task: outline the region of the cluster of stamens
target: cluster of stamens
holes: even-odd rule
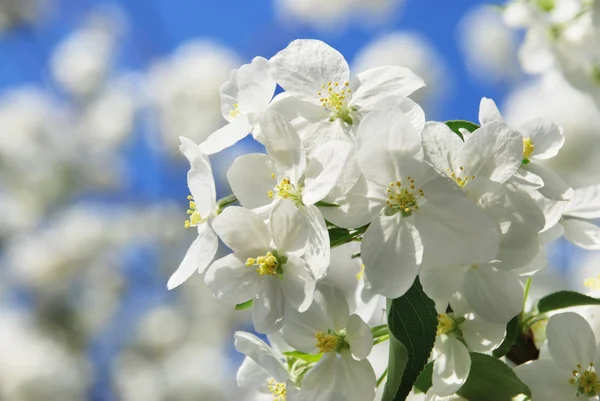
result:
[[[239,108],[237,103],[233,105],[234,108],[228,111],[230,112],[228,113],[230,117],[235,119],[240,113]]]
[[[600,381],[597,374],[593,368],[593,363],[591,363],[587,369],[583,370],[581,365],[577,365],[578,370],[573,370],[572,373],[573,377],[569,381],[569,383],[577,387],[577,396],[583,395],[587,397],[595,397],[600,395]]]
[[[288,178],[284,178],[275,186],[274,190],[268,192],[268,197],[272,199],[279,197],[284,199],[288,199],[298,204],[302,204],[302,197],[301,190],[292,184]],[[275,174],[272,174],[272,178],[276,178]]]
[[[286,394],[287,392],[285,383],[279,383],[274,380],[275,379],[270,379],[268,383],[268,388],[270,392],[274,395],[274,397],[273,401],[286,401]]]
[[[446,314],[438,314],[438,320],[437,335],[447,334],[448,333],[452,331],[456,328],[456,324],[454,320],[449,316]]]
[[[477,177],[473,175],[469,177],[469,176],[460,177],[460,175],[458,175],[454,172],[449,169],[446,170],[450,173],[450,177],[456,182],[458,186],[462,188],[466,186],[468,182],[473,180]],[[461,166],[459,167],[460,171],[464,173],[464,167]]]
[[[401,181],[391,182],[386,190],[387,194],[387,199],[386,203],[389,208],[390,209],[395,212],[401,212],[404,216],[408,216],[415,210],[419,210],[418,200],[425,195],[422,189],[416,190],[413,179],[409,176],[407,176],[408,185],[403,185]]]
[[[592,277],[585,279],[584,284],[587,287],[594,290],[600,290],[600,275],[596,276],[598,277]]]
[[[352,118],[350,114],[351,109],[347,107],[348,103],[347,98],[350,96],[351,90],[347,81],[342,85],[338,82],[328,82],[327,84],[321,85],[322,91],[317,93],[322,106],[331,112],[330,121],[332,121],[338,118],[347,123],[352,124]]]
[[[535,147],[531,138],[527,137],[528,138],[523,138],[523,160],[529,160],[535,148]]]
[[[317,347],[321,353],[336,352],[348,346],[345,340],[344,336],[339,335],[328,331],[327,333],[321,332],[317,333],[315,336],[317,340]]]
[[[191,195],[186,198],[189,200],[189,210],[188,208],[187,213],[189,216],[188,220],[186,220],[184,224],[185,228],[188,228],[198,226],[198,224],[202,222],[203,219],[196,207],[196,203],[193,201],[193,197]]]
[[[256,258],[247,258],[245,265],[248,267],[257,266],[256,272],[261,276],[267,275],[274,276],[278,274],[282,273],[280,259],[276,253],[270,251],[265,254],[267,255],[259,256]]]

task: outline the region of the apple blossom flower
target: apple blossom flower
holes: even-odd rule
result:
[[[221,85],[220,89],[221,97],[221,110],[224,118],[228,121],[227,125],[210,135],[200,146],[201,150],[207,154],[213,154],[233,145],[250,133],[254,133],[255,127],[261,115],[267,108],[275,91],[276,84],[269,72],[268,61],[261,57],[255,57],[250,64],[246,64],[232,71],[229,80]]]
[[[308,401],[328,401],[338,392],[348,400],[371,401],[375,395],[376,378],[373,368],[367,359],[373,346],[373,336],[368,325],[356,314],[350,315],[347,303],[342,293],[338,290],[322,284],[315,293],[313,303],[303,314],[291,309],[285,319],[282,330],[283,339],[290,345],[299,351],[311,354],[321,353],[322,357],[304,376],[300,390],[297,395],[297,400]]]
[[[275,332],[282,326],[286,304],[300,311],[305,311],[312,302],[315,285],[315,279],[303,256],[306,246],[308,229],[302,215],[290,200],[283,200],[275,205],[271,212],[268,226],[258,215],[247,209],[231,205],[213,220],[212,226],[219,238],[234,252],[216,261],[206,271],[205,282],[218,300],[235,305],[253,299],[252,316],[255,328],[258,332],[270,334]]]
[[[597,341],[591,328],[584,318],[573,312],[567,312],[552,316],[549,320],[546,329],[549,352],[552,359],[530,361],[525,364],[517,366],[514,370],[518,377],[530,388],[532,395],[532,401],[574,401],[582,399],[597,398],[600,394],[600,380],[595,366],[600,366],[600,355],[597,351]]]
[[[189,198],[188,220],[184,223],[186,228],[197,228],[198,236],[189,248],[183,260],[178,268],[169,279],[167,286],[170,290],[183,283],[196,271],[202,274],[215,257],[218,247],[218,239],[211,226],[212,219],[217,215],[218,209],[216,198],[216,191],[210,163],[207,156],[200,151],[195,143],[186,138],[181,138],[181,151],[188,159],[191,165],[188,175],[188,186],[191,194]]]
[[[499,231],[492,219],[464,195],[459,186],[446,176],[438,173],[423,160],[423,150],[419,136],[405,115],[397,109],[391,108],[380,112],[371,113],[361,124],[358,133],[358,163],[364,176],[374,187],[369,197],[380,205],[371,212],[372,221],[364,235],[361,245],[361,253],[365,268],[365,273],[374,291],[391,298],[401,296],[410,288],[422,265],[438,266],[467,265],[488,261],[495,257],[499,248]]]

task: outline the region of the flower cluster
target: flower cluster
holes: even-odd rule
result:
[[[519,52],[519,59],[524,70],[529,73],[538,74],[554,71],[560,72],[572,86],[591,95],[600,106],[600,2],[593,0],[511,0],[504,9],[504,19],[509,25],[527,29],[525,40]]]
[[[197,271],[204,274],[204,281],[218,300],[240,307],[251,307],[255,331],[270,336],[271,346],[248,332],[235,334],[236,349],[247,356],[238,373],[238,384],[273,394],[274,400],[373,400],[379,382],[368,358],[374,345],[390,337],[386,324],[370,326],[372,313],[364,313],[366,303],[402,297],[417,282],[435,304],[439,322],[431,357],[433,361],[432,385],[427,395],[437,400],[454,395],[465,384],[471,368],[471,352],[488,353],[504,342],[507,322],[523,312],[524,294],[522,280],[546,265],[542,244],[563,234],[577,245],[595,250],[600,247],[599,229],[587,220],[599,217],[598,188],[572,189],[543,162],[557,155],[565,140],[563,129],[542,118],[514,127],[505,123],[493,100],[483,98],[477,123],[445,124],[426,120],[423,110],[408,97],[425,83],[411,71],[399,66],[377,67],[353,76],[342,54],[318,40],[296,40],[269,60],[260,57],[234,71],[221,87],[221,110],[228,124],[197,145],[184,137],[180,148],[191,164],[187,179],[191,194],[186,227],[198,229],[198,235],[168,285],[174,289]],[[217,200],[209,155],[231,146],[250,133],[267,151],[237,157],[226,174],[234,196]],[[328,280],[332,247],[360,240],[360,251],[352,256],[361,260],[364,269],[356,275],[349,268],[347,273],[364,284],[356,287],[361,294],[349,301],[344,288],[337,288]],[[572,375],[582,394],[597,391],[597,377],[589,363]],[[232,251],[215,261],[219,239]],[[285,91],[275,96],[277,84]]]

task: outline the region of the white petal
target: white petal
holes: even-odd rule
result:
[[[576,389],[568,382],[572,377],[570,370],[565,370],[558,368],[554,362],[547,360],[537,360],[515,367],[514,371],[518,378],[530,388],[532,395],[532,401],[576,401],[581,399],[576,396]]]
[[[184,155],[188,160],[191,165],[192,160],[197,157],[203,157],[210,166],[210,163],[207,155],[202,152],[199,147],[195,142],[188,138],[184,137],[179,137],[181,144],[179,147],[179,149]]]
[[[509,181],[511,183],[519,187],[521,187],[527,190],[530,189],[537,189],[545,185],[542,179],[536,175],[528,171],[521,167]]]
[[[465,341],[471,350],[484,353],[491,351],[499,346],[504,340],[506,333],[506,329],[504,324],[494,324],[486,321],[475,314],[472,319],[468,319],[460,325],[461,332]]]
[[[235,110],[235,106],[238,102],[238,94],[237,75],[238,69],[232,69],[229,80],[225,82],[220,86],[221,106],[221,112],[224,118],[229,122],[233,121],[235,119],[230,114],[231,111]]]
[[[259,122],[264,142],[268,155],[283,169],[282,173],[295,185],[303,174],[306,166],[305,162],[305,158],[300,137],[289,121],[288,121],[280,114],[274,111],[268,111],[261,116]]]
[[[227,172],[227,177],[233,193],[243,206],[252,209],[262,207],[272,202],[267,193],[273,190],[277,183],[276,179],[272,179],[272,175],[277,173],[275,164],[271,158],[263,154],[253,153],[255,154],[248,154],[237,157]]]
[[[272,238],[276,248],[280,251],[289,252],[298,252],[303,253],[307,243],[308,237],[308,227],[303,216],[291,201],[283,199],[276,203],[270,215],[269,224]]]
[[[415,225],[419,231],[425,250],[423,260],[423,266],[453,266],[466,265],[493,260],[498,253],[500,240],[500,233],[494,221],[483,211],[467,198],[452,195],[429,197],[427,187],[423,188],[427,200],[415,214]]]
[[[215,184],[210,164],[204,157],[196,157],[191,162],[191,168],[187,175],[188,186],[195,203],[197,211],[201,214],[202,218],[205,218],[215,211],[216,205],[216,193]]]
[[[218,239],[215,233],[208,223],[202,225],[199,231],[199,235],[189,248],[183,260],[176,271],[171,276],[167,284],[167,289],[172,289],[178,286],[187,280],[193,273],[197,271],[202,274],[215,257],[218,247]]]
[[[337,119],[330,121],[327,115],[325,120],[318,120],[318,122],[312,123],[310,124],[299,132],[304,146],[308,154],[311,155],[314,150],[331,141],[345,141],[354,144],[354,134],[343,126],[341,121]]]
[[[425,86],[424,81],[408,68],[397,66],[382,66],[373,68],[358,74],[357,79],[359,86],[355,89],[353,88],[351,103],[360,107],[369,107],[375,104],[385,97],[392,96],[396,96],[407,97],[415,91]]]
[[[564,213],[566,215],[583,219],[593,219],[600,218],[600,185],[594,185],[575,189],[574,192],[573,198],[569,203]]]
[[[435,394],[442,396],[450,396],[460,389],[468,377],[471,365],[470,355],[466,347],[460,341],[453,337],[445,335],[441,335],[436,338],[435,349],[437,356],[434,362],[432,378],[432,388]]]
[[[564,131],[549,120],[541,118],[531,120],[518,127],[524,138],[531,138],[534,148],[531,159],[536,160],[542,160],[551,158],[557,155],[564,143],[565,140]]]
[[[399,109],[389,108],[382,111],[370,113],[361,123],[358,129],[357,142],[357,158],[359,166],[366,179],[385,187],[397,180],[397,165],[396,161],[398,155],[422,159],[423,152],[419,135],[408,119]]]
[[[221,301],[234,305],[242,303],[254,298],[260,288],[262,277],[259,277],[254,269],[245,266],[245,261],[235,254],[230,254],[215,261],[208,269],[205,276],[205,283],[212,292],[215,297]]]
[[[302,138],[302,131],[309,125],[326,119],[328,120],[329,114],[328,110],[324,108],[321,104],[317,104],[301,100],[287,92],[282,92],[275,96],[269,105],[269,109],[276,111],[291,121],[293,125],[301,136]]]
[[[355,361],[348,352],[342,352],[338,362],[336,378],[336,387],[345,397],[345,401],[371,401],[375,398],[376,376],[374,370],[367,358],[360,361]]]
[[[318,363],[308,371],[303,380],[301,389],[295,401],[331,401],[333,393],[336,387],[336,381],[338,362],[336,355],[332,353],[329,353],[324,355]]]
[[[253,334],[245,332],[237,331],[234,335],[234,345],[237,351],[242,353],[253,360],[257,364],[264,369],[278,382],[284,382],[289,378],[286,370],[272,348]]]
[[[303,259],[297,257],[291,256],[283,267],[284,273],[280,283],[281,287],[286,299],[287,303],[301,312],[305,312],[312,302],[316,283],[312,274],[307,268]]]
[[[325,85],[329,82],[338,82],[343,83],[349,81],[349,67],[343,56],[337,51],[322,41],[314,40],[298,39],[290,43],[287,48],[281,51],[269,60],[272,75],[280,86],[287,92],[299,98],[316,104],[320,104],[318,93],[324,89],[320,85]]]
[[[230,206],[214,219],[212,223],[213,228],[221,240],[231,249],[235,252],[262,252],[270,248],[270,241],[271,237],[266,225],[259,216],[247,209],[235,206]]]
[[[542,179],[545,185],[537,190],[546,197],[552,200],[559,200],[563,201],[572,199],[574,191],[564,180],[550,169],[535,163],[530,163],[521,167],[536,175]]]
[[[536,74],[548,71],[555,65],[555,56],[549,41],[547,32],[541,29],[529,29],[526,34],[523,43],[519,49],[519,59],[521,66],[525,72],[532,74]]]
[[[283,293],[279,282],[279,278],[272,276],[262,277],[261,286],[256,296],[253,301],[252,312],[252,318],[255,330],[260,333],[271,334],[276,332],[282,327],[285,307],[285,297]]]
[[[481,125],[494,121],[503,121],[502,115],[498,109],[494,100],[483,97],[480,102],[479,115],[479,120]]]
[[[412,285],[417,275],[423,256],[423,249],[419,234],[413,225],[397,214],[393,216],[379,216],[375,218],[365,233],[361,245],[361,256],[365,265],[365,272],[374,292],[390,298],[396,298],[403,295]]]
[[[464,143],[446,124],[434,122],[427,122],[421,134],[425,159],[441,172],[446,173],[448,169],[454,171],[452,160],[455,154],[457,154]]]
[[[492,323],[505,324],[509,321],[521,311],[523,302],[523,289],[521,284],[516,275],[509,271],[504,271],[496,269],[488,265],[479,265],[478,267],[469,269],[466,274],[463,289],[463,293],[470,307],[485,320]]]
[[[361,104],[360,110],[356,113],[364,117],[364,116],[371,112],[388,108],[396,108],[406,115],[417,132],[421,132],[426,122],[425,113],[421,107],[415,102],[409,98],[398,96],[388,96],[378,102],[368,106]]]
[[[304,258],[317,280],[323,277],[325,274],[330,262],[330,242],[327,227],[324,219],[319,209],[313,205],[298,208],[304,218],[308,228],[308,239],[307,246],[305,251]]]
[[[469,137],[457,155],[454,163],[455,167],[463,166],[466,175],[482,176],[501,183],[507,181],[521,167],[523,151],[523,141],[521,135],[501,121],[493,121],[482,126]]]
[[[468,267],[458,265],[456,266],[423,266],[419,274],[421,283],[426,294],[432,299],[438,302],[447,304],[450,299],[462,286],[464,275]]]
[[[212,155],[232,146],[239,141],[248,135],[252,129],[252,126],[245,115],[240,115],[231,122],[225,126],[211,134],[200,146],[200,150],[207,155]]]
[[[600,250],[600,227],[592,223],[583,220],[575,219],[562,219],[562,225],[564,228],[564,234],[565,238],[581,248],[589,250]]]
[[[586,369],[595,360],[597,349],[596,340],[593,332],[588,322],[581,316],[573,312],[565,312],[553,316],[549,319],[546,331],[550,353],[554,361],[560,368],[570,370],[577,369],[577,365],[581,365],[582,369]]]
[[[252,113],[259,114],[265,110],[274,94],[276,84],[269,72],[269,63],[264,57],[255,57],[250,64],[243,65],[237,72],[238,106],[240,111],[244,114],[248,114]]]
[[[354,359],[359,360],[365,359],[370,353],[373,347],[373,336],[369,325],[362,320],[357,314],[352,314],[349,319],[346,332],[346,339],[350,346],[350,351]]]
[[[236,376],[237,385],[247,391],[258,391],[272,376],[264,369],[250,358],[246,357],[238,369]]]
[[[539,240],[541,244],[546,244],[554,241],[562,237],[565,231],[563,226],[560,221],[553,226],[539,233]]]
[[[324,207],[320,209],[325,218],[339,227],[354,229],[364,226],[369,223],[378,212],[385,206],[385,202],[383,190],[373,184],[370,185],[361,174],[356,183],[349,192],[342,197],[337,199],[332,199],[332,203],[339,205],[339,207]],[[381,196],[378,197],[373,194],[380,192]]]
[[[313,204],[325,198],[335,186],[339,180],[343,170],[346,165],[349,158],[354,156],[354,146],[348,142],[338,141],[332,141],[321,146],[313,151],[306,170],[305,177],[305,186],[303,190],[303,204],[308,205]]]

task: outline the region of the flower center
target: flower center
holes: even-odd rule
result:
[[[322,332],[317,333],[315,336],[317,340],[317,347],[321,353],[334,352],[338,352],[345,348],[349,348],[349,345],[346,341],[344,335],[337,334],[330,330],[326,333]]]
[[[585,279],[584,284],[587,287],[591,289],[598,290],[600,290],[600,275],[596,276],[598,277],[593,277]]]
[[[269,391],[273,394],[274,398],[273,401],[286,401],[286,394],[287,392],[285,383],[281,383],[277,382],[273,379],[270,379],[268,383],[268,387]]]
[[[523,151],[523,160],[528,162],[535,148],[535,147],[531,138],[527,137],[528,138],[523,138],[523,146],[524,144]]]
[[[256,271],[259,276],[269,275],[270,276],[282,276],[283,274],[282,266],[287,262],[287,257],[279,255],[277,250],[273,250],[268,252],[264,255],[253,258],[247,258],[245,265],[249,267],[257,266]]]
[[[329,81],[327,84],[321,85],[323,91],[317,93],[320,101],[323,107],[330,111],[330,121],[333,121],[338,118],[346,123],[351,125],[353,122],[352,118],[350,114],[355,109],[348,106],[348,99],[351,95],[351,90],[347,81],[342,85],[338,82],[333,83]]]
[[[388,207],[392,212],[396,213],[400,212],[405,217],[410,216],[413,211],[419,209],[418,200],[425,195],[424,194],[422,189],[415,189],[414,180],[407,176],[405,183],[409,185],[403,185],[400,180],[390,183],[389,186],[386,190],[388,197],[386,203]]]
[[[193,201],[193,197],[191,195],[186,198],[189,200],[189,209],[186,211],[189,216],[188,220],[185,221],[184,226],[186,228],[195,227],[207,220],[206,218],[202,218],[196,207],[196,203]]]
[[[437,335],[447,334],[448,333],[452,331],[456,328],[456,324],[454,320],[449,316],[446,314],[438,314],[438,320]]]
[[[239,110],[238,104],[237,103],[233,105],[234,108],[228,111],[230,112],[228,113],[231,118],[234,119],[242,113]]]
[[[447,169],[450,174],[450,177],[456,182],[458,186],[462,188],[466,186],[468,182],[473,180],[477,177],[475,176],[470,176],[470,177],[466,175],[463,177],[459,176],[464,173],[464,167],[460,166],[459,168],[461,172],[457,175],[455,172],[451,172],[451,170]]]
[[[276,185],[273,191],[268,191],[268,197],[272,199],[276,197],[279,197],[284,199],[288,199],[292,201],[297,205],[302,205],[302,193],[301,189],[293,185],[288,178],[284,178]],[[275,174],[272,174],[272,178],[276,178]]]
[[[577,396],[583,395],[589,397],[595,397],[600,395],[600,381],[597,374],[593,368],[593,364],[592,362],[586,370],[582,370],[582,365],[577,365],[578,370],[573,370],[572,375],[574,376],[569,381],[569,383],[577,387]]]

